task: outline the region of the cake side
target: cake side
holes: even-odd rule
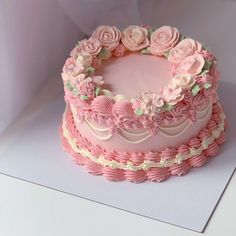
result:
[[[164,26],[157,29],[133,25],[128,27],[121,32],[114,26],[99,26],[94,32],[90,38],[80,41],[72,51],[63,68],[62,76],[65,90],[65,99],[67,106],[62,123],[61,132],[64,147],[75,159],[78,164],[86,165],[90,173],[97,174],[102,174],[110,180],[121,180],[125,179],[135,182],[141,182],[147,179],[160,182],[166,179],[171,175],[184,175],[193,167],[199,167],[205,164],[208,158],[217,154],[219,145],[225,141],[225,116],[217,94],[218,82],[220,77],[215,56],[196,40],[182,36],[176,28],[169,26]]]

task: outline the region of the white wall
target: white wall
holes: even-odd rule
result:
[[[78,29],[56,1],[40,0],[0,0],[0,66],[1,70],[0,81],[0,132],[9,124],[22,109],[26,106],[45,80],[57,74],[63,63],[66,56],[77,40],[81,35]]]
[[[168,24],[176,26],[183,33],[204,42],[212,48],[219,60],[222,73],[224,79],[234,76],[236,48],[236,33],[235,29],[236,15],[236,1],[212,0],[136,0],[0,0],[0,66],[1,70],[0,83],[0,133],[29,102],[44,81],[50,78],[58,72],[62,66],[66,57],[78,39],[84,36],[84,34],[90,34],[98,25],[103,24],[115,25],[122,28],[131,24],[149,24],[155,26],[159,26]]]

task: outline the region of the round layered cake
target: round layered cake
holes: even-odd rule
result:
[[[117,181],[126,180],[137,183],[147,180],[161,182],[173,175],[178,176],[186,174],[191,168],[203,166],[209,159],[218,153],[219,147],[225,140],[225,116],[217,94],[218,82],[220,78],[216,59],[212,52],[196,40],[183,36],[175,27],[165,26],[156,29],[148,26],[131,25],[122,31],[113,26],[99,26],[93,33],[90,38],[80,41],[71,52],[63,68],[62,76],[64,84],[66,107],[60,129],[64,149],[72,156],[77,164],[85,166],[89,173],[105,176],[108,180]]]

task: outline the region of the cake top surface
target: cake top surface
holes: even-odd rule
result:
[[[100,122],[106,122],[117,125],[125,123],[130,126],[143,126],[158,127],[158,123],[173,120],[178,120],[183,116],[190,115],[193,122],[195,118],[196,109],[200,109],[201,105],[207,102],[218,99],[216,91],[219,78],[219,73],[217,69],[217,61],[214,55],[198,41],[184,36],[174,27],[168,26],[163,26],[157,29],[147,26],[141,26],[133,25],[129,26],[122,31],[113,26],[101,25],[94,31],[89,39],[85,39],[79,42],[71,52],[63,68],[62,76],[64,84],[66,101],[75,107],[82,116],[87,116]]]
[[[137,53],[133,53],[125,56],[121,58],[112,58],[103,63],[98,70],[96,74],[103,76],[104,81],[107,81],[104,87],[111,90],[115,94],[122,94],[129,99],[136,96],[139,92],[144,91],[150,91],[154,89],[158,93],[160,93],[162,88],[167,85],[171,76],[171,69],[173,65],[165,59],[160,57],[154,57],[147,55],[141,55]]]

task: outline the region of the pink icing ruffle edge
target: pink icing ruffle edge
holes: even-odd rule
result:
[[[107,179],[111,181],[118,181],[127,180],[131,182],[138,183],[148,180],[157,182],[161,182],[167,179],[172,175],[177,176],[185,175],[193,167],[201,167],[212,157],[216,156],[219,150],[219,145],[225,142],[226,138],[226,135],[224,131],[221,132],[220,136],[199,155],[194,156],[184,161],[180,164],[175,164],[169,167],[153,167],[146,170],[140,170],[136,171],[116,169],[98,164],[83,156],[73,151],[73,150],[65,137],[63,136],[62,127],[60,127],[60,133],[64,149],[72,156],[76,164],[84,165],[89,173],[96,175],[102,175]],[[93,145],[85,138],[81,136],[75,126],[71,111],[68,109],[65,114],[66,123],[67,123],[66,127],[69,131],[71,137],[76,139],[78,147],[89,150],[95,157],[101,154],[105,156],[106,159],[111,160],[115,160],[124,163],[131,162],[135,165],[141,164],[144,160],[148,160],[159,163],[161,158],[166,160],[170,160],[175,157],[176,154],[186,154],[189,152],[189,148],[197,148],[201,145],[201,141],[211,135],[211,130],[215,129],[220,121],[219,115],[222,110],[221,104],[217,103],[213,105],[212,117],[205,128],[200,131],[197,137],[192,138],[188,143],[180,145],[178,148],[166,148],[160,152],[136,153],[126,153],[114,151],[108,151],[97,145]]]

